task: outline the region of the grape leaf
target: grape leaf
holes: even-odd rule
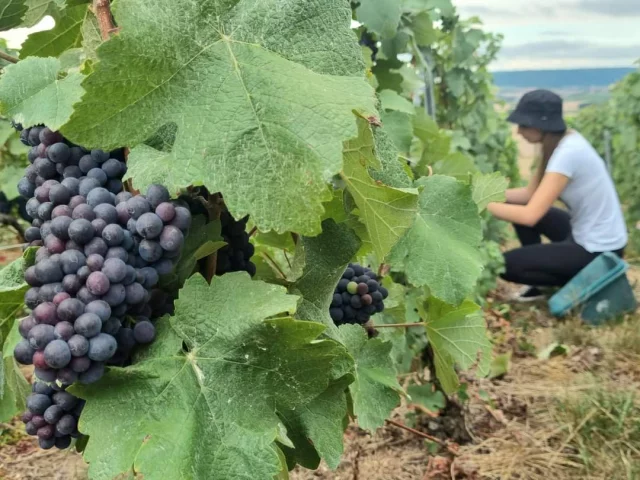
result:
[[[476,173],[477,169],[472,160],[469,156],[461,152],[453,152],[448,155],[437,162],[433,165],[433,169],[436,174],[450,176],[469,184],[470,174]]]
[[[357,15],[358,21],[367,26],[368,29],[373,31],[384,37],[389,38],[394,36],[400,20],[401,13],[401,6],[399,0],[362,0],[360,5],[357,10]]]
[[[34,252],[35,249],[28,249],[25,254],[0,270],[0,345],[4,344],[7,338],[9,331],[13,328],[13,324],[16,317],[24,308],[24,295],[29,287],[24,278],[24,272],[29,265],[33,264]]]
[[[19,366],[13,356],[13,351],[15,346],[21,338],[18,329],[18,323],[15,322],[9,335],[2,346],[0,366],[0,422],[8,422],[18,413],[22,411],[26,408],[26,399],[31,390],[30,386],[21,371]]]
[[[420,194],[418,218],[413,226],[394,248],[388,258],[393,271],[405,272],[409,282],[415,286],[428,286],[435,296],[451,304],[459,304],[474,287],[482,269],[482,260],[478,250],[482,237],[481,225],[477,207],[472,198],[470,187],[450,177],[437,175],[420,179],[415,183],[424,188]]]
[[[371,164],[378,161],[374,155],[374,143],[373,134],[365,118],[358,117],[359,136],[345,143],[344,152],[344,165],[342,177],[359,210],[361,221],[366,227],[373,244],[375,252],[379,259],[384,259],[396,243],[411,226],[416,217],[418,196],[416,189],[398,189],[386,186],[373,180],[367,170],[367,166],[376,167]]]
[[[412,130],[412,119],[410,115],[401,111],[386,111],[381,113],[381,120],[387,133],[400,152],[405,154],[409,152],[411,147],[411,143],[413,139]]]
[[[13,200],[20,196],[17,187],[19,181],[24,175],[25,166],[8,165],[1,169],[0,170],[0,191],[4,193],[8,200]]]
[[[399,157],[397,148],[384,129],[380,127],[373,127],[376,157],[378,158],[382,167],[378,170],[369,167],[369,174],[374,180],[379,181],[390,187],[399,188],[413,188],[413,174],[410,167],[406,163],[404,159]]]
[[[60,69],[60,61],[54,58],[38,58],[34,57],[25,59],[14,65],[8,66],[0,79],[0,112],[26,127],[38,124],[44,124],[55,130],[59,129],[70,117],[73,110],[73,104],[79,100],[83,92],[80,84],[83,77],[79,72],[69,72],[66,77],[59,79]]]
[[[483,211],[490,202],[501,202],[506,200],[506,190],[509,184],[508,180],[498,172],[491,174],[479,174],[474,175],[472,180],[473,198],[478,206],[479,211]]]
[[[221,226],[219,221],[207,223],[207,218],[203,215],[198,215],[193,218],[191,227],[185,241],[180,258],[173,271],[162,279],[162,283],[169,291],[181,288],[184,283],[194,272],[197,262],[201,259],[207,257],[226,245],[221,236]]]
[[[6,31],[19,26],[28,9],[28,8],[24,0],[4,0],[2,5],[0,7],[0,31]]]
[[[438,34],[433,25],[433,20],[428,12],[424,11],[411,16],[410,17],[409,22],[414,34],[416,42],[419,46],[428,46],[435,42],[438,38]]]
[[[47,15],[56,17],[60,8],[61,10],[65,5],[65,0],[25,0],[25,3],[28,9],[24,16],[21,25],[27,27],[31,27],[35,25]]]
[[[332,365],[349,359],[344,348],[330,339],[317,339],[325,328],[320,324],[284,317],[264,319],[295,310],[297,298],[286,294],[285,288],[254,281],[245,273],[231,273],[213,279],[210,286],[199,274],[190,278],[181,291],[171,323],[173,330],[186,344],[188,352],[172,354],[175,343],[171,339],[171,350],[157,349],[155,354],[126,369],[112,368],[98,384],[73,388],[72,392],[88,400],[78,429],[91,436],[83,455],[89,461],[89,476],[95,480],[110,479],[133,471],[147,480],[188,478],[196,480],[259,479],[269,480],[281,471],[281,460],[273,443],[281,429],[277,411],[301,408],[325,392],[331,380]],[[168,340],[164,337],[155,341],[162,343]]]
[[[69,49],[81,46],[82,42],[82,26],[86,18],[91,16],[89,10],[86,5],[76,7],[68,8],[61,11],[59,15],[56,15],[56,23],[54,29],[34,33],[29,36],[22,46],[20,53],[20,58],[25,58],[29,56],[50,57],[57,57],[65,51]]]
[[[445,393],[450,394],[454,393],[460,383],[453,366],[458,365],[461,369],[465,370],[477,364],[477,371],[480,376],[485,376],[489,374],[492,360],[492,346],[487,334],[486,324],[480,307],[472,302],[467,300],[458,307],[452,307],[432,296],[428,301],[428,317],[426,321],[426,329],[428,338],[434,352],[436,373]]]
[[[344,449],[343,438],[348,411],[347,399],[345,390],[354,379],[350,376],[346,376],[335,382],[323,393],[307,405],[294,411],[280,412],[280,416],[287,429],[288,436],[294,444],[295,448],[280,446],[287,455],[306,468],[313,470],[318,469],[321,457],[331,469],[336,469],[340,462]]]
[[[402,389],[397,380],[397,373],[390,355],[392,347],[391,342],[386,342],[379,339],[368,339],[367,334],[363,328],[357,325],[343,325],[339,329],[342,342],[356,361],[355,381],[349,387],[353,400],[353,406],[359,427],[372,432],[383,425],[392,410],[399,405]]]
[[[438,390],[434,390],[433,386],[430,382],[424,385],[411,385],[407,388],[407,392],[411,399],[411,404],[419,405],[432,412],[437,412],[446,406],[446,400],[442,392]]]
[[[411,115],[415,115],[415,108],[412,103],[400,95],[396,91],[386,89],[379,92],[379,96],[382,107],[385,110],[393,110],[403,112]]]
[[[98,48],[99,62],[83,84],[87,92],[70,122],[62,129],[66,136],[82,145],[108,149],[123,145],[139,146],[130,151],[128,176],[141,191],[150,183],[163,183],[172,192],[195,183],[205,185],[211,192],[221,192],[231,213],[238,219],[249,214],[260,230],[295,231],[304,234],[319,234],[323,202],[331,199],[326,183],[340,171],[342,141],[356,134],[352,108],[375,114],[375,95],[365,79],[363,57],[350,26],[351,11],[343,0],[262,0],[258,2],[237,2],[166,0],[152,3],[121,0],[115,14],[121,32]],[[140,144],[167,122],[173,122],[178,126],[172,152],[162,154]]]
[[[97,19],[94,15],[86,15],[81,27],[82,41],[82,46],[87,58],[97,59],[97,55],[96,51],[102,42],[102,38]]]

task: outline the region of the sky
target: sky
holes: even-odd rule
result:
[[[504,35],[503,46],[498,59],[492,66],[492,70],[516,70],[632,66],[640,57],[640,0],[453,0],[463,17],[480,16],[486,30]],[[27,29],[17,29],[0,35],[8,39],[11,46],[17,46],[27,37]],[[47,29],[53,27],[53,20],[48,16],[34,30]]]
[[[492,70],[515,70],[631,66],[640,58],[640,0],[453,0],[463,17],[480,16],[486,30],[504,35],[503,46],[497,62],[492,66]]]

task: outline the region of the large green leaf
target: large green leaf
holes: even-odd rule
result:
[[[424,11],[410,17],[410,26],[414,34],[416,42],[419,46],[428,46],[437,41],[438,35],[433,25],[433,20],[431,16],[428,12]]]
[[[112,368],[101,381],[92,386],[74,388],[73,392],[88,400],[78,429],[91,436],[83,456],[89,461],[89,476],[96,480],[109,479],[134,473],[148,480],[188,478],[195,480],[270,479],[281,471],[281,460],[273,443],[281,430],[277,412],[296,410],[310,403],[325,391],[330,383],[334,365],[349,359],[343,347],[329,339],[317,339],[324,329],[323,325],[277,316],[295,310],[297,298],[286,294],[285,288],[251,280],[246,273],[233,273],[214,278],[210,286],[200,275],[190,278],[181,292],[171,322],[172,330],[156,340],[155,351],[139,363],[125,369]],[[176,336],[185,342],[188,352],[176,352]]]
[[[21,47],[20,54],[21,59],[29,56],[50,57],[57,57],[68,49],[78,47],[82,45],[82,27],[85,20],[90,14],[88,7],[85,5],[69,8],[61,11],[60,15],[56,15],[56,23],[53,29],[31,34]]]
[[[57,130],[69,119],[73,111],[73,104],[81,98],[83,91],[80,85],[83,77],[79,72],[71,72],[63,78],[59,77],[61,68],[60,61],[54,58],[38,58],[34,57],[25,59],[14,65],[8,66],[0,79],[0,112],[27,127],[39,124],[45,124],[52,129]]]
[[[473,290],[482,269],[482,259],[478,250],[482,237],[481,225],[477,207],[472,198],[470,187],[450,177],[436,175],[428,178],[422,178],[415,183],[423,187],[419,201],[419,211],[417,221],[394,248],[389,257],[392,270],[405,272],[410,283],[416,286],[428,286],[435,296],[451,304],[458,304]]]
[[[0,31],[10,30],[20,25],[22,19],[27,12],[28,8],[24,0],[4,0],[0,6]]]
[[[374,141],[373,134],[366,120],[358,117],[359,137],[345,142],[344,155],[344,166],[342,177],[358,208],[361,220],[366,227],[374,247],[375,252],[381,260],[385,258],[397,242],[411,226],[415,219],[418,198],[416,189],[401,189],[389,187],[372,179],[368,172],[367,167],[379,161],[374,157]]]
[[[386,89],[379,92],[379,96],[381,104],[383,109],[388,110],[394,110],[406,113],[410,115],[415,115],[415,108],[412,103],[408,100],[401,96],[395,91]]]
[[[399,405],[402,389],[397,380],[397,374],[391,356],[392,343],[378,339],[368,339],[367,334],[362,327],[355,325],[345,325],[340,327],[341,340],[355,360],[356,364],[356,375],[355,382],[349,387],[353,400],[353,407],[359,427],[372,432],[383,425],[393,409]]]
[[[122,0],[114,13],[121,32],[98,48],[99,63],[83,84],[87,93],[62,131],[75,142],[89,147],[114,148],[121,145],[137,146],[170,121],[178,126],[172,151],[165,154],[140,145],[130,152],[128,174],[139,190],[151,183],[163,183],[173,192],[192,184],[204,184],[211,192],[222,192],[230,212],[238,219],[249,214],[260,230],[295,231],[305,234],[319,233],[323,202],[331,198],[326,184],[342,167],[342,142],[356,134],[352,108],[375,114],[375,100],[372,88],[366,83],[361,52],[350,26],[351,11],[343,0],[264,0],[249,2],[206,0],[161,0],[152,3]]]
[[[506,200],[506,189],[508,188],[509,182],[505,177],[498,172],[491,174],[479,174],[474,175],[472,180],[473,198],[477,205],[479,210],[483,211],[490,202],[501,202]]]
[[[456,365],[464,370],[476,365],[478,374],[484,376],[489,374],[492,360],[492,347],[487,332],[485,320],[479,306],[468,300],[464,302],[458,307],[452,307],[431,296],[428,302],[428,316],[426,322],[426,329],[428,338],[434,353],[436,373],[445,393],[450,394],[454,393],[460,383],[455,370]]]
[[[401,6],[399,0],[362,0],[360,5],[357,10],[358,21],[364,24],[368,29],[373,31],[385,38],[389,38],[394,36],[400,20],[401,13]]]
[[[471,175],[477,172],[477,169],[472,160],[469,156],[461,152],[453,152],[434,164],[433,169],[436,174],[450,176],[466,183],[469,183]]]
[[[392,344],[378,339],[368,340],[366,333],[360,326],[343,326],[338,329],[329,316],[329,308],[335,288],[348,263],[359,247],[360,241],[345,224],[336,224],[331,219],[323,222],[323,233],[315,238],[303,237],[301,241],[306,262],[302,277],[290,288],[291,292],[303,296],[297,313],[298,317],[324,323],[328,326],[327,335],[345,345],[355,361],[355,371],[356,381],[350,387],[355,412],[358,417],[358,424],[363,428],[372,430],[380,426],[400,400],[398,394],[401,390],[397,383],[396,373],[390,354]],[[342,370],[338,370],[333,376],[339,376],[344,370],[344,365]],[[334,436],[334,446],[339,441]],[[334,402],[340,402],[339,398],[334,398]],[[337,436],[337,430],[333,430],[333,434]],[[325,430],[329,432],[329,424]]]

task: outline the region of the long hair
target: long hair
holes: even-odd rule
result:
[[[537,181],[539,185],[544,175],[549,162],[552,156],[559,144],[568,131],[563,131],[561,132],[543,132],[543,137],[541,145],[540,163],[537,172]]]

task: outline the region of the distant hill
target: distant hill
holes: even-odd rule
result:
[[[592,69],[543,70],[519,71],[492,71],[495,83],[500,89],[516,89],[539,88],[554,89],[606,87],[620,80],[629,73],[636,70],[633,68],[596,68]]]

